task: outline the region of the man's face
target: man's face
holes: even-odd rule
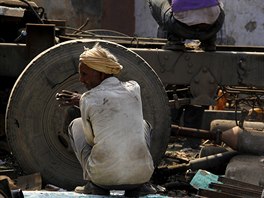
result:
[[[79,64],[79,81],[85,85],[85,86],[88,90],[93,88],[100,84],[102,82],[104,73],[102,73],[90,68],[83,63],[81,61]]]

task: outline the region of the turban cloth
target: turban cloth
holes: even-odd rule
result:
[[[122,70],[123,66],[119,64],[117,58],[106,49],[101,47],[98,43],[91,49],[87,48],[84,48],[84,52],[80,55],[79,60],[86,65],[91,68],[100,72],[108,74],[117,74]]]

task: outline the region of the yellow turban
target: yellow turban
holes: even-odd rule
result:
[[[84,48],[84,52],[80,55],[79,60],[89,67],[100,72],[102,72],[108,74],[117,74],[122,70],[123,66],[119,64],[117,58],[106,49],[101,47],[97,42],[94,47],[90,49],[88,48]]]

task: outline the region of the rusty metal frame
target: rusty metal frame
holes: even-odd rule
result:
[[[205,52],[201,50],[178,51],[166,50],[162,49],[165,43],[165,39],[142,38],[115,36],[107,36],[86,34],[84,38],[97,39],[106,39],[118,43],[127,47],[143,58],[155,71],[165,86],[170,84],[181,85],[186,85],[190,86],[190,91],[193,97],[189,103],[201,105],[213,105],[216,89],[220,86],[241,86],[254,87],[260,91],[264,86],[263,76],[264,72],[264,48],[238,47],[230,46],[218,47],[216,52]],[[54,32],[55,24],[27,24],[28,37],[26,46],[20,45],[14,45],[12,50],[16,53],[19,61],[8,61],[14,58],[14,53],[5,53],[6,49],[10,49],[10,44],[1,44],[0,58],[2,56],[0,71],[1,75],[19,75],[28,62],[39,53],[55,44],[55,34]],[[66,40],[75,39],[83,35],[78,34],[75,38],[74,35],[60,36]],[[25,47],[28,54],[25,54]],[[19,62],[19,65],[14,63]]]

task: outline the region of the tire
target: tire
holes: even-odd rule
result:
[[[67,127],[69,123],[73,118],[69,119],[69,114],[76,114],[75,117],[80,116],[74,112],[74,108],[59,108],[55,98],[55,94],[63,89],[72,90],[82,93],[86,90],[78,80],[78,62],[79,56],[83,51],[84,46],[90,48],[98,41],[102,47],[109,49],[114,54],[115,54],[124,68],[118,77],[122,80],[128,80],[132,79],[137,81],[141,87],[144,118],[152,124],[153,128],[153,134],[151,140],[151,154],[156,165],[159,163],[163,155],[166,150],[170,134],[170,115],[167,96],[164,88],[158,76],[144,60],[132,51],[118,44],[101,40],[92,40],[86,39],[80,40],[68,41],[57,45],[41,53],[30,62],[18,78],[11,92],[8,103],[6,115],[6,134],[11,150],[25,174],[29,174],[37,172],[41,173],[44,183],[50,183],[69,190],[73,189],[77,185],[85,184],[82,178],[82,170],[72,150],[68,140],[67,131]]]

